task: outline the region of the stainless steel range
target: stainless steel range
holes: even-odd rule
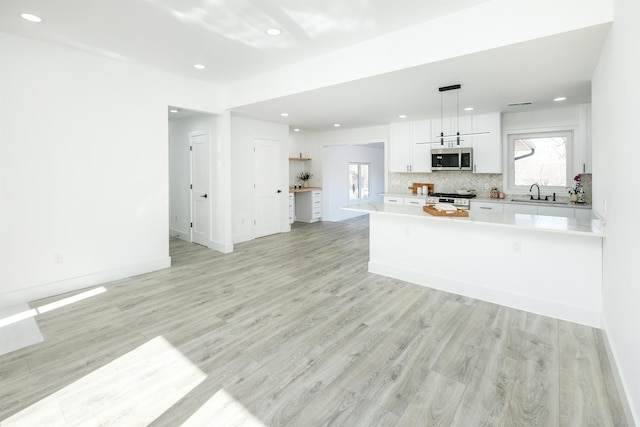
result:
[[[470,199],[471,199],[477,196],[473,194],[443,193],[433,193],[426,198],[426,203],[429,204],[444,203],[453,205],[460,209],[470,209]]]

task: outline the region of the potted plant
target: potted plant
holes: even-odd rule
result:
[[[581,174],[579,174],[574,177],[575,185],[574,187],[569,187],[567,188],[570,195],[570,201],[573,203],[584,203],[585,201],[584,194],[584,190],[582,186],[581,179]]]
[[[297,177],[298,180],[302,182],[302,186],[306,188],[307,187],[309,186],[308,180],[313,176],[308,172],[301,172]]]

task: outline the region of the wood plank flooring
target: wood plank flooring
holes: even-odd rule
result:
[[[368,273],[368,224],[366,216],[338,223],[294,224],[292,232],[262,238],[235,246],[235,252],[226,255],[178,240],[171,240],[172,268],[104,285],[107,292],[35,317],[45,341],[0,357],[0,426],[62,425],[247,426],[627,426],[599,330],[430,289]],[[32,308],[58,300],[66,295],[33,302]]]

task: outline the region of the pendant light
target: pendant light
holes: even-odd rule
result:
[[[424,142],[418,144],[434,144],[438,143],[443,146],[446,138],[456,137],[455,138],[456,143],[459,147],[461,140],[461,136],[472,136],[486,134],[490,132],[474,132],[462,134],[460,133],[459,124],[459,90],[461,87],[460,83],[455,85],[445,86],[438,89],[441,95],[441,131],[439,136],[438,141]],[[451,91],[452,90],[456,90],[456,125],[457,129],[455,134],[448,135],[444,135],[444,128],[443,124],[444,120],[443,107],[443,92]]]

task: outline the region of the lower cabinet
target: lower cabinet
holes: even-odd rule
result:
[[[303,192],[296,193],[295,208],[295,217],[296,221],[311,223],[320,221],[321,217],[321,190],[312,190]]]
[[[424,206],[426,205],[426,198],[404,198],[404,205]]]
[[[293,223],[295,219],[295,200],[294,193],[290,192],[288,198],[288,210],[289,224]]]
[[[551,216],[572,218],[587,219],[593,218],[591,209],[580,208],[576,208],[569,206],[548,206],[533,204],[526,204],[493,202],[471,201],[470,206],[470,211],[477,211],[505,213],[511,213],[537,215]]]
[[[503,211],[504,204],[500,203],[482,202],[476,202],[472,201],[470,204],[470,210],[473,211],[491,212],[502,213]]]
[[[418,206],[426,206],[426,198],[408,197],[384,196],[384,203],[391,204],[411,205]]]

